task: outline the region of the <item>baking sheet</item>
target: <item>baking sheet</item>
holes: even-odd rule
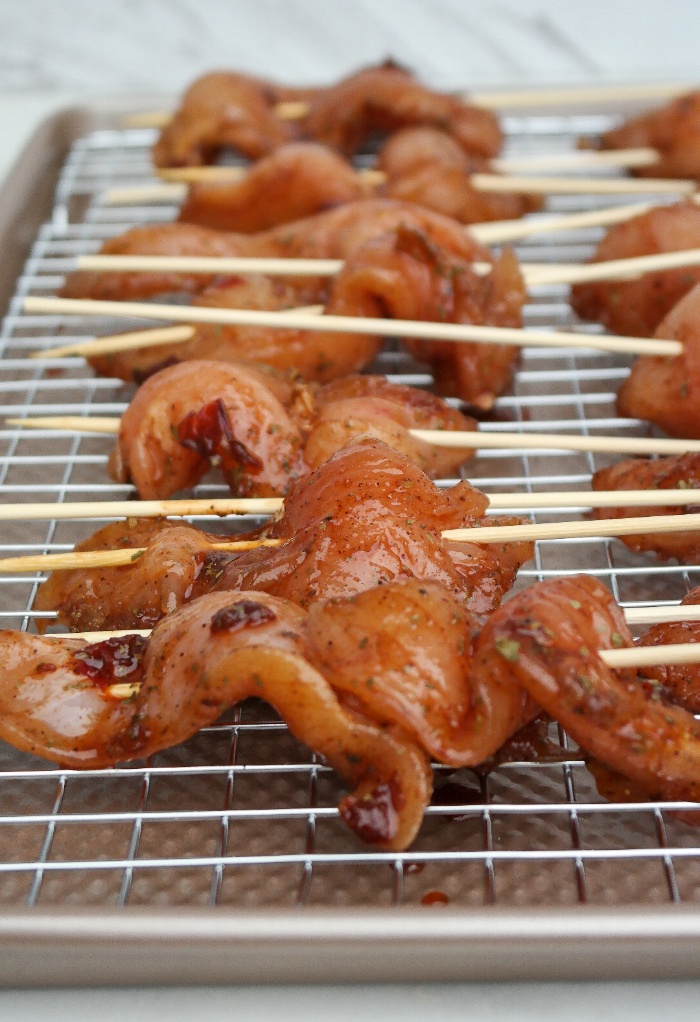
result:
[[[342,788],[334,775],[290,737],[272,711],[261,703],[247,703],[181,747],[117,770],[77,775],[0,745],[0,982],[187,982],[363,980],[640,976],[697,975],[699,836],[664,803],[612,806],[601,799],[575,747],[562,762],[506,762],[488,775],[437,768],[438,796],[412,849],[401,855],[370,852],[340,823],[335,807]],[[5,255],[3,283],[13,293],[2,328],[0,414],[121,413],[131,392],[119,382],[95,378],[79,359],[30,362],[26,356],[49,340],[126,328],[123,322],[21,315],[23,295],[53,293],[73,258],[135,222],[171,219],[168,207],[106,208],[100,200],[105,188],[147,179],[150,131],[118,129],[113,111],[95,108],[59,114],[40,129],[0,198],[0,237]],[[491,429],[546,429],[646,435],[647,424],[615,417],[614,393],[629,364],[618,356],[528,348],[512,393],[499,400]],[[0,430],[0,497],[4,501],[122,498],[131,490],[106,478],[109,438]],[[521,572],[519,584],[585,567],[604,580],[625,605],[677,600],[698,580],[698,571],[641,560],[615,541],[589,540],[539,544],[536,560]],[[470,479],[489,490],[585,489],[592,471],[610,461],[604,455],[487,452],[469,465]],[[568,149],[576,135],[607,127],[610,113],[508,117],[509,153]],[[93,521],[4,525],[0,554],[66,550],[102,523]],[[38,575],[0,577],[0,624],[31,629]],[[586,259],[601,232],[588,230],[522,244],[517,254],[531,262]],[[567,327],[574,323],[563,288],[539,288],[525,312],[528,325]],[[430,383],[422,368],[389,346],[375,368],[405,382]],[[620,200],[558,197],[549,201],[549,211],[615,204]],[[197,488],[196,496],[223,495],[221,485],[211,480]],[[447,908],[422,907],[431,891],[447,898]],[[540,522],[577,512],[538,512]],[[553,724],[552,738],[567,742]]]

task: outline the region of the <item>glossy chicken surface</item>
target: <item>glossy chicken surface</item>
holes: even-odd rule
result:
[[[497,119],[490,111],[471,106],[465,101],[457,97],[432,91],[417,81],[411,74],[391,62],[365,69],[352,75],[335,85],[318,92],[310,98],[308,115],[299,123],[302,134],[320,141],[349,155],[357,151],[370,135],[387,134],[410,125],[426,125],[438,127],[452,137],[465,152],[485,157],[494,157],[500,150],[504,138]]]
[[[429,231],[400,223],[394,230],[369,235],[360,246],[351,245],[341,272],[331,279],[324,312],[333,315],[521,327],[526,291],[515,255],[505,250],[487,274],[476,274],[469,263],[482,253],[475,244],[465,245],[464,234],[457,246],[437,244]],[[203,359],[261,363],[279,370],[293,370],[303,379],[324,382],[358,371],[370,362],[383,343],[380,336],[298,328],[217,326],[198,326],[193,339],[182,344],[128,351],[90,359],[97,371],[127,379],[139,378],[172,360]],[[432,365],[438,391],[490,409],[496,396],[509,387],[519,353],[517,346],[470,343],[407,341],[406,346],[421,360]],[[212,286],[195,298],[195,304],[217,307],[287,309],[294,304],[295,293],[288,286],[266,278],[236,279]],[[454,251],[455,246],[469,252],[467,257]]]
[[[442,586],[434,582],[410,581],[377,586],[354,597],[313,604],[309,611],[309,637],[313,660],[341,698],[370,718],[393,723],[405,729],[435,760],[455,766],[477,765],[493,753],[532,716],[532,705],[521,687],[511,679],[503,685],[502,679],[473,669],[473,645],[477,632],[476,622]],[[347,612],[349,603],[356,613]]]
[[[684,345],[682,354],[675,356],[661,356],[643,355],[636,359],[629,376],[623,383],[618,393],[617,408],[620,415],[648,420],[672,436],[693,439],[700,439],[700,285],[695,285],[670,311],[656,330],[655,337],[680,341]]]
[[[390,198],[414,203],[431,209],[465,224],[480,223],[505,219],[515,219],[541,208],[542,201],[540,196],[508,192],[486,192],[475,189],[470,180],[470,173],[491,171],[487,160],[469,156],[446,132],[435,128],[417,127],[404,129],[391,136],[380,151],[378,165],[387,175],[388,179],[382,190]]]
[[[700,713],[700,664],[667,664],[639,668],[637,674],[640,684],[657,683],[659,697],[667,699],[694,714]],[[639,645],[647,647],[680,643],[700,642],[700,622],[676,622],[657,623],[647,630],[639,639]],[[700,603],[700,587],[695,587],[681,600],[681,606],[692,606]]]
[[[298,143],[285,146],[251,166],[240,180],[227,183],[198,183],[191,186],[178,215],[179,222],[197,224],[221,230],[253,233],[319,213],[333,207],[365,197],[370,188],[363,184],[363,179],[341,156],[321,145],[309,143]]]
[[[295,143],[283,146],[245,170],[241,178],[231,182],[199,183],[191,185],[179,213],[179,221],[230,231],[252,233],[307,217],[338,205],[355,202],[373,194],[427,208],[465,224],[516,218],[542,207],[541,197],[516,193],[491,193],[478,190],[470,182],[470,173],[490,170],[488,161],[468,156],[450,136],[439,130],[430,128],[408,128],[391,136],[379,154],[378,167],[387,177],[383,182],[358,172],[336,152],[316,143]]]
[[[374,435],[409,457],[432,477],[455,475],[471,451],[439,447],[411,437],[409,428],[473,430],[477,424],[433,394],[391,384],[384,377],[350,376],[320,388],[295,385],[247,367],[209,361],[191,361],[164,369],[146,380],[121,418],[119,437],[110,460],[110,473],[118,482],[132,481],[142,499],[165,499],[178,491],[195,485],[211,465],[221,471],[234,496],[284,495],[293,480],[328,460],[342,445],[361,435]]]
[[[104,243],[99,252],[116,255],[247,256],[260,257],[344,259],[373,237],[403,227],[412,227],[426,234],[433,243],[466,260],[490,260],[490,252],[476,243],[460,224],[449,218],[409,203],[385,199],[366,199],[356,203],[343,205],[310,217],[251,235],[220,231],[192,224],[176,223],[132,228]],[[63,297],[135,300],[174,292],[195,293],[210,287],[215,278],[205,275],[125,273],[78,271],[68,276],[60,293]],[[315,282],[307,278],[297,278],[297,287],[312,288]],[[324,287],[326,282],[321,278],[316,286]]]
[[[256,160],[295,138],[316,140],[351,156],[373,135],[389,133],[411,124],[435,125],[451,135],[465,151],[486,157],[497,155],[504,139],[497,119],[490,111],[471,106],[461,98],[432,91],[390,60],[380,65],[363,69],[326,88],[288,88],[249,75],[217,72],[201,77],[185,92],[179,108],[153,148],[154,164],[159,167],[199,165],[213,162],[224,149],[233,149]],[[308,102],[308,111],[302,119],[287,120],[277,117],[275,109],[278,102],[301,99]]]
[[[58,611],[59,620],[72,630],[141,627],[188,600],[209,591],[260,589],[304,606],[329,598],[351,596],[374,586],[409,577],[440,582],[474,614],[488,614],[513,584],[518,567],[533,554],[530,542],[490,546],[442,540],[441,531],[480,522],[489,501],[466,481],[445,490],[437,488],[414,463],[379,440],[367,438],[348,443],[329,460],[291,486],[282,514],[265,528],[266,535],[283,540],[281,546],[234,554],[211,549],[211,536],[189,526],[176,535],[172,523],[118,523],[101,530],[79,546],[82,550],[148,545],[148,552],[126,567],[58,571],[41,588],[35,605],[40,609]]]
[[[596,653],[633,644],[623,614],[604,585],[591,577],[582,575],[550,580],[525,589],[493,614],[480,636],[475,649],[474,670],[488,671],[492,681],[498,674],[521,685],[540,706],[553,716],[588,754],[641,787],[648,795],[673,800],[700,801],[700,725],[688,711],[659,699],[652,685],[642,685],[628,672],[614,672]]]
[[[487,614],[512,586],[518,567],[532,555],[531,543],[518,543],[495,547],[443,541],[440,531],[480,522],[488,503],[485,496],[465,481],[449,489],[438,489],[414,464],[378,440],[360,439],[345,446],[327,462],[291,487],[282,516],[268,529],[269,534],[284,541],[280,547],[248,551],[227,562],[217,587],[261,588],[309,607],[315,600],[351,595],[405,576],[439,581],[474,613]]]
[[[649,147],[656,149],[660,158],[652,165],[634,171],[642,176],[700,179],[700,92],[694,91],[686,94],[660,107],[634,117],[601,136],[600,147],[606,149]]]
[[[578,284],[571,288],[571,305],[581,317],[600,322],[612,332],[631,336],[650,337],[664,318],[682,297],[700,281],[700,266],[646,273],[633,280],[604,281]],[[610,228],[596,250],[593,262],[626,258],[700,247],[700,206],[690,202],[681,202],[667,207],[659,206],[640,216]]]
[[[285,90],[271,82],[248,75],[229,72],[212,72],[196,80],[183,95],[180,106],[162,132],[153,149],[153,160],[156,167],[174,167],[200,165],[212,162],[223,149],[230,148],[254,159],[262,157],[294,137],[294,125],[277,118],[274,109],[277,102],[306,95],[306,90]]]
[[[86,645],[84,640],[30,636],[16,631],[0,633],[3,667],[0,676],[1,736],[19,748],[72,768],[97,768],[146,757],[185,740],[240,701],[253,695],[273,704],[298,739],[325,758],[356,790],[339,805],[342,818],[365,840],[383,848],[405,848],[416,834],[431,791],[431,771],[426,755],[401,727],[383,725],[342,705],[321,672],[312,665],[307,652],[305,612],[286,602],[258,592],[213,594],[193,602],[159,622],[147,643],[135,637]],[[133,684],[137,690],[128,698],[117,698],[110,688],[114,684]]]
[[[674,489],[700,489],[700,455],[691,453],[677,457],[665,457],[657,459],[628,459],[595,473],[592,480],[593,490]],[[700,563],[700,534],[696,531],[674,533],[649,533],[620,537],[620,540],[636,552],[652,552],[662,559],[675,558],[682,563]],[[670,505],[645,508],[624,506],[594,510],[593,517],[603,519],[658,515],[680,515],[696,511],[696,507],[692,505]]]

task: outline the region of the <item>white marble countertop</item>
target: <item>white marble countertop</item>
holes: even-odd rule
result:
[[[178,90],[201,71],[216,66],[239,67],[287,80],[323,81],[390,54],[410,65],[438,87],[649,80],[688,80],[699,79],[700,4],[693,0],[535,0],[332,0],[144,0],[111,4],[82,0],[26,0],[21,4],[0,3],[0,181],[6,175],[34,128],[46,115],[98,94]],[[580,1022],[603,1014],[612,1022],[698,1018],[700,982],[676,983],[436,984],[368,986],[28,991],[0,991],[0,1018],[33,1022],[50,1017],[57,1022],[120,1022],[129,1015],[140,1021],[166,1017],[172,1022],[198,1018],[205,1022],[228,1018],[349,1020],[369,1011],[379,1020],[471,1019],[475,1022],[528,1021],[554,1014],[559,1022]]]

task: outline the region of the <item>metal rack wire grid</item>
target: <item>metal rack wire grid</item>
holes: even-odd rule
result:
[[[507,758],[488,772],[436,770],[436,795],[415,844],[403,855],[370,852],[340,822],[336,808],[342,789],[337,776],[294,740],[269,706],[251,700],[183,745],[120,768],[81,773],[57,768],[0,742],[0,906],[231,906],[236,908],[448,904],[454,907],[500,906],[645,905],[696,901],[700,890],[700,834],[671,803],[607,803],[577,749],[553,723],[548,735],[563,751],[548,758]],[[61,172],[51,216],[38,233],[1,329],[0,414],[121,414],[131,393],[120,381],[96,378],[80,358],[28,360],[55,337],[65,341],[128,328],[121,322],[21,313],[25,295],[54,293],[77,254],[95,251],[103,240],[136,223],[171,220],[175,210],[169,206],[107,207],[102,200],[104,189],[150,181],[150,130],[96,130],[74,143]],[[526,325],[581,329],[582,347],[565,353],[528,347],[511,393],[498,400],[493,418],[483,428],[648,435],[648,424],[616,417],[613,397],[630,361],[585,349],[585,334],[599,328],[575,322],[562,287],[539,287],[526,308]],[[104,436],[0,428],[0,491],[3,502],[123,499],[133,490],[109,481],[105,467],[112,440]],[[584,569],[602,579],[624,606],[679,600],[698,579],[698,569],[641,559],[617,541],[593,540],[539,542],[535,559],[521,571],[518,584]],[[472,482],[491,490],[581,489],[610,458],[602,455],[508,450],[481,453],[468,467]],[[508,118],[508,153],[570,150],[579,135],[607,128],[609,116]],[[0,555],[66,551],[104,521],[21,522],[2,527]],[[0,576],[1,627],[32,629],[39,614],[32,607],[42,576]],[[532,261],[574,261],[588,258],[601,231],[588,229],[523,242],[517,255]],[[373,368],[398,381],[429,386],[430,376],[389,343]],[[548,213],[615,204],[615,197],[550,199]],[[225,495],[217,480],[204,479],[195,496]],[[575,509],[534,513],[536,522],[580,513]]]

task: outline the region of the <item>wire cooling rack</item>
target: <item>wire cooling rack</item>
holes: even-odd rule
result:
[[[436,769],[437,793],[414,845],[404,854],[370,852],[340,823],[336,807],[342,789],[336,776],[294,740],[267,705],[249,701],[183,745],[121,768],[83,773],[63,770],[0,743],[0,910],[144,907],[247,909],[334,908],[338,918],[361,908],[418,908],[429,903],[473,910],[488,906],[547,910],[580,905],[653,907],[697,901],[700,884],[700,831],[686,824],[668,803],[607,803],[575,748],[554,724],[549,734],[564,750],[558,758],[503,762],[488,773]],[[22,314],[23,297],[54,293],[77,254],[95,251],[103,240],[134,224],[170,220],[176,211],[168,206],[106,207],[101,196],[108,187],[143,183],[149,179],[149,130],[92,130],[71,145],[58,181],[52,213],[38,231],[1,328],[0,416],[39,414],[121,414],[131,394],[119,381],[95,377],[80,358],[31,360],[27,357],[57,337],[61,341],[130,328],[122,321]],[[648,435],[648,424],[615,416],[614,393],[629,369],[627,359],[585,349],[585,335],[599,328],[575,322],[563,287],[536,287],[525,313],[527,325],[582,330],[582,348],[563,352],[528,347],[511,393],[501,398],[484,428]],[[133,489],[109,481],[105,466],[112,441],[104,436],[0,428],[0,498],[4,502],[124,499]],[[588,539],[538,543],[535,559],[520,572],[518,587],[537,579],[585,570],[602,579],[624,606],[677,602],[698,579],[698,569],[641,559],[617,541]],[[474,483],[490,490],[585,489],[594,470],[612,462],[606,455],[507,450],[480,454],[467,468]],[[507,118],[509,153],[570,150],[579,135],[606,129],[611,116]],[[22,522],[2,527],[0,555],[66,551],[105,521]],[[32,603],[43,578],[34,573],[0,577],[0,626],[31,630],[39,616]],[[601,231],[590,229],[536,239],[517,247],[521,259],[539,262],[583,260],[590,255]],[[429,386],[431,377],[390,344],[372,367],[400,381]],[[616,204],[616,198],[558,198],[550,200],[547,213]],[[557,509],[533,514],[533,520],[558,519],[580,511]],[[204,480],[196,496],[224,495],[216,480]]]

